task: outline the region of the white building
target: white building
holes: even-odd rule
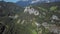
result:
[[[24,12],[28,12],[30,14],[39,15],[39,11],[34,9],[35,8],[27,7],[26,7],[24,11]]]

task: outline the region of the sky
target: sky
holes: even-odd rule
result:
[[[30,1],[28,0],[3,0],[7,2],[12,2],[23,1]],[[32,0],[32,3],[38,2],[40,0]],[[42,1],[43,1],[44,0],[42,0]]]
[[[14,3],[18,1],[30,1],[28,0],[5,0],[3,1],[10,2],[14,2]],[[30,3],[34,3],[39,1],[43,1],[45,0],[32,0],[33,1]],[[45,1],[49,1],[50,0],[46,0]]]
[[[12,2],[23,1],[29,1],[27,0],[3,0],[7,2]]]
[[[10,2],[16,2],[20,0],[5,0],[3,1]]]

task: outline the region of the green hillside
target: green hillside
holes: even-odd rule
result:
[[[42,4],[38,4],[38,5],[31,5],[31,6],[28,6],[29,9],[28,11],[24,12],[25,9],[27,8],[24,8],[24,7],[17,6],[15,3],[11,3],[11,2],[0,2],[0,22],[1,24],[0,25],[1,28],[0,28],[0,34],[59,34],[57,32],[55,32],[56,29],[55,28],[56,28],[60,30],[59,27],[60,27],[60,2],[56,2],[56,3],[42,3]],[[30,15],[29,12],[33,12]],[[33,9],[33,11],[29,11],[30,9],[32,10]],[[38,11],[38,15],[36,15]],[[31,9],[31,8],[33,8]],[[53,26],[55,26],[53,27]],[[54,27],[56,27],[54,28]],[[5,29],[3,30],[3,29]],[[53,31],[51,32],[51,31]],[[30,8],[29,7],[30,7]],[[35,11],[34,10],[35,10]],[[35,15],[34,14],[35,14]],[[4,28],[3,27],[4,27]],[[3,29],[2,28],[3,28]],[[54,29],[54,30],[53,30]],[[59,32],[59,31],[58,32]]]

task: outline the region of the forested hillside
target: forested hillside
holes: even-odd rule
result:
[[[60,32],[60,2],[55,2],[57,3],[53,2],[55,3],[44,3],[36,5],[31,5],[26,7],[22,7],[17,5],[14,3],[1,1],[0,4],[0,28],[1,26],[0,30],[0,34],[59,34]]]
[[[34,5],[32,6],[31,5],[25,8],[25,10],[24,10],[25,13],[29,13],[30,15],[33,15],[33,19],[35,19],[33,20],[34,21],[34,23],[38,23],[34,25],[39,25],[37,26],[38,27],[38,32],[39,34],[59,34],[60,33],[60,17],[59,14],[60,14],[60,5],[58,1],[57,3],[44,3],[39,5]],[[30,17],[31,17],[31,16]],[[31,19],[31,18],[30,18]],[[41,31],[42,30],[42,31]],[[47,32],[46,32],[47,31]]]

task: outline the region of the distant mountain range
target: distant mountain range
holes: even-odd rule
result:
[[[23,6],[27,6],[31,4],[29,3],[32,1],[19,1],[15,4],[25,7]]]
[[[26,1],[21,0],[19,1],[18,1],[15,3],[19,6],[25,7],[31,5],[36,5],[44,3],[49,3],[56,2],[60,2],[60,0],[24,0]]]
[[[23,7],[31,5],[34,5],[42,3],[47,3],[56,2],[60,2],[60,0],[29,0],[27,1],[20,1],[16,2],[16,4],[22,6]]]

